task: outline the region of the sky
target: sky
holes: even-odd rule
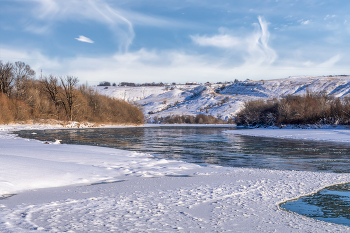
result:
[[[0,59],[3,63],[8,62],[22,61],[31,66],[37,73],[37,78],[51,74],[59,76],[70,75],[77,76],[82,84],[97,85],[100,81],[141,83],[148,82],[178,83],[191,82],[218,82],[238,80],[265,80],[305,75],[339,75],[350,74],[350,45],[350,2],[337,0],[252,0],[248,1],[234,0],[93,0],[0,0]]]

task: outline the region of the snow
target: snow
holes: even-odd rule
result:
[[[14,135],[4,134],[5,130],[0,133],[0,162],[1,166],[0,175],[0,195],[16,193],[24,190],[40,188],[54,187],[75,184],[86,184],[101,181],[109,182],[117,180],[121,176],[138,176],[149,177],[179,174],[184,170],[199,166],[179,161],[160,159],[154,159],[152,155],[107,148],[88,146],[59,144],[54,142],[48,144],[38,141],[20,139]]]
[[[207,169],[207,175],[192,173],[193,177],[163,177],[151,179],[139,178],[117,183],[78,187],[67,187],[42,193],[35,191],[23,193],[27,197],[16,196],[9,198],[9,207],[1,209],[0,216],[4,223],[1,230],[5,232],[20,232],[24,229],[39,229],[54,232],[107,232],[111,231],[122,232],[219,232],[225,231],[244,232],[330,232],[350,230],[348,227],[319,221],[278,209],[278,203],[314,192],[327,185],[349,181],[348,175],[320,173],[275,171],[252,169],[237,169],[222,168],[218,169]],[[13,202],[24,204],[13,205]]]
[[[218,84],[188,85],[172,85],[160,87],[156,86],[140,87],[107,87],[96,87],[97,91],[104,95],[134,103],[141,106],[148,122],[152,123],[155,117],[164,117],[174,115],[196,115],[200,114],[211,115],[226,120],[234,118],[237,113],[243,106],[245,101],[260,99],[265,100],[273,98],[280,98],[287,95],[303,95],[308,92],[317,93],[322,93],[334,97],[344,98],[349,97],[350,89],[350,76],[299,76],[282,79],[255,81],[248,80],[234,83]]]
[[[224,231],[245,232],[323,232],[350,231],[350,227],[320,221],[282,210],[278,206],[282,202],[315,192],[327,186],[341,183],[350,182],[350,174],[345,174],[237,168],[210,166],[206,167],[174,160],[154,159],[152,155],[114,149],[88,146],[57,144],[47,144],[38,141],[18,138],[8,132],[13,129],[44,128],[49,126],[35,126],[17,125],[15,126],[0,126],[0,194],[9,198],[0,200],[0,232],[35,232],[39,231],[60,232],[170,232],[220,232]],[[318,134],[311,130],[298,130],[296,134],[323,140],[338,138],[343,143],[349,135],[347,129],[320,129]],[[288,136],[294,132],[276,129],[271,130],[236,130],[236,132]]]
[[[271,137],[283,139],[289,139],[310,140],[325,141],[346,143],[350,142],[350,131],[348,127],[337,126],[339,127],[334,127],[314,129],[309,128],[305,129],[298,129],[284,128],[280,129],[276,128],[266,128],[248,129],[244,129],[232,131],[228,130],[227,133],[243,135],[252,136],[267,137]]]
[[[222,95],[215,93],[215,90],[222,86],[222,84],[212,84],[211,86],[205,85],[178,85],[159,87],[108,87],[106,90],[105,87],[96,87],[96,90],[100,93],[115,98],[124,100],[135,104],[141,106],[148,122],[152,123],[155,117],[164,117],[172,115],[190,115],[194,116],[198,114],[203,114],[215,116],[226,120],[233,117],[236,112],[240,109],[244,101],[241,97]]]

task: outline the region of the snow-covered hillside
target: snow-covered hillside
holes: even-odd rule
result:
[[[280,97],[284,95],[303,95],[307,93],[307,91],[315,93],[322,93],[336,97],[344,97],[349,95],[350,89],[350,76],[339,76],[315,77],[304,76],[300,77],[291,77],[284,79],[261,81],[255,81],[241,82],[228,86],[222,91],[219,93],[229,95],[236,95],[234,94],[269,98],[276,97]]]
[[[211,115],[226,120],[233,118],[237,112],[241,109],[245,101],[256,99],[279,98],[286,95],[302,95],[308,92],[323,93],[332,96],[342,98],[349,96],[350,90],[350,76],[323,76],[319,77],[303,76],[282,79],[258,81],[246,81],[224,84],[183,85],[178,85],[147,87],[96,87],[97,91],[102,94],[134,103],[141,106],[148,122],[152,122],[155,117],[163,117],[173,115],[195,115],[200,114]]]

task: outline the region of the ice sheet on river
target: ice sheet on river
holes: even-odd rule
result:
[[[330,126],[326,128],[313,129],[311,128],[302,129],[292,128],[281,128],[283,129],[275,128],[264,128],[250,129],[234,130],[231,131],[229,130],[225,132],[229,133],[243,135],[251,136],[270,137],[284,139],[312,140],[319,141],[339,142],[343,142],[347,143],[350,142],[350,128],[342,127],[343,126],[334,127],[334,128]]]

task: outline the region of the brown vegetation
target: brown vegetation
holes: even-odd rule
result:
[[[78,79],[72,76],[58,77],[51,75],[40,80],[34,78],[35,72],[27,65],[22,62],[17,62],[14,64],[9,63],[3,64],[0,60],[0,124],[22,121],[48,119],[52,119],[64,121],[87,121],[96,123],[121,124],[142,124],[144,120],[142,111],[136,107],[122,100],[118,100],[103,96],[85,85],[78,86]]]
[[[287,124],[337,124],[346,125],[350,124],[350,103],[349,99],[343,99],[335,98],[322,94],[314,94],[308,93],[304,96],[287,96],[279,100],[275,99],[266,101],[261,100],[257,100],[246,102],[243,109],[236,116],[235,121],[237,125],[248,126],[267,126]]]

